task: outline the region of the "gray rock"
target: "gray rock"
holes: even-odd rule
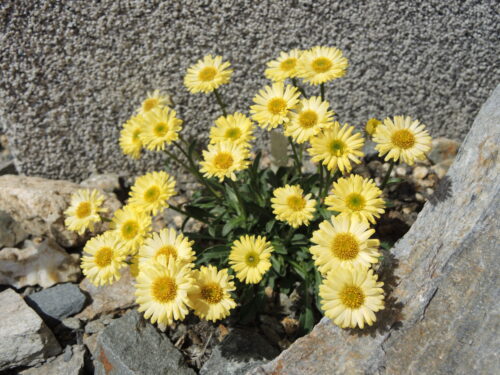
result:
[[[48,324],[53,325],[68,317],[72,316],[78,313],[85,307],[86,297],[82,292],[77,285],[69,283],[64,284],[59,284],[55,286],[30,295],[26,297],[28,304],[40,314]]]
[[[109,193],[113,193],[116,190],[120,189],[119,177],[117,174],[109,173],[107,174],[95,174],[86,179],[80,183],[80,186],[94,189],[98,189]]]
[[[13,217],[28,234],[39,236],[46,236],[52,238],[61,246],[70,247],[82,244],[87,240],[89,236],[80,236],[75,232],[67,230],[64,224],[64,211],[68,208],[72,194],[83,187],[79,185],[66,181],[44,179],[36,177],[5,175],[0,177],[0,208]],[[109,211],[102,216],[111,217],[115,210],[122,206],[113,194],[105,194],[105,200],[103,204]],[[104,231],[104,222],[95,227],[96,232]]]
[[[61,330],[62,329],[77,330],[81,328],[82,326],[82,322],[80,319],[73,317],[68,317],[70,318],[63,319],[60,325]]]
[[[28,233],[26,233],[23,229],[9,214],[5,212],[0,210],[0,249],[4,247],[13,247],[21,242],[28,237]]]
[[[115,373],[120,374],[155,375],[160,374],[195,375],[194,371],[186,366],[182,355],[174,346],[166,335],[160,333],[150,324],[144,321],[137,311],[131,311],[122,317],[113,321],[98,337],[96,352],[94,356],[95,375]]]
[[[82,375],[84,372],[84,361],[86,350],[84,345],[66,346],[64,353],[54,359],[54,360],[39,367],[31,368],[20,373],[22,375]]]
[[[498,14],[495,0],[435,1],[420,4],[412,1],[396,2],[389,0],[366,2],[314,0],[246,2],[244,7],[228,1],[121,2],[112,0],[54,5],[50,3],[8,0],[2,2],[0,24],[4,37],[0,42],[0,58],[3,77],[0,83],[0,116],[21,173],[80,181],[93,173],[116,172],[133,174],[160,167],[161,153],[151,153],[137,162],[123,156],[118,145],[119,125],[129,117],[149,90],[159,88],[171,93],[180,117],[185,120],[185,135],[204,135],[220,112],[212,95],[191,95],[183,86],[183,77],[189,65],[208,53],[224,55],[233,64],[235,71],[231,83],[220,90],[231,111],[247,111],[253,96],[267,81],[263,75],[266,61],[279,56],[279,51],[321,45],[339,46],[350,61],[348,75],[327,85],[327,96],[341,121],[362,126],[371,116],[381,118],[387,115],[412,114],[429,126],[433,135],[459,139],[464,137],[474,115],[498,82],[496,66],[498,58]],[[318,88],[305,85],[306,93],[319,95]]]
[[[259,334],[252,330],[234,329],[229,333],[219,345],[215,347],[209,359],[203,366],[200,371],[200,375],[242,375],[254,368],[265,363],[279,354],[279,351],[271,345]]]
[[[454,163],[438,188],[434,197],[426,204],[408,233],[395,246],[392,252],[399,262],[392,277],[385,277],[386,289],[394,288],[386,303],[386,309],[378,315],[378,323],[373,329],[365,331],[342,330],[332,324],[327,318],[323,318],[310,334],[300,339],[273,361],[257,369],[253,374],[341,374],[345,373],[386,374],[494,374],[499,372],[498,349],[500,345],[500,291],[498,287],[498,270],[500,266],[498,233],[500,213],[500,157],[499,153],[500,135],[500,85],[481,110],[464,142]]]
[[[0,284],[9,285],[19,288],[30,286],[39,285],[46,288],[58,283],[69,282],[73,282],[77,280],[81,273],[79,265],[79,254],[69,254],[51,239],[42,240],[37,238],[32,241],[25,240],[21,249],[13,248],[5,248],[0,251]]]
[[[450,159],[454,159],[457,154],[460,145],[458,142],[451,139],[440,137],[442,138],[437,138],[432,140],[432,147],[429,153],[429,157],[433,162],[437,164]]]
[[[8,289],[0,293],[0,371],[14,368],[20,366],[32,366],[40,363],[52,356],[59,354],[61,349],[56,339],[50,330],[43,321],[24,301],[21,296],[11,289]]]

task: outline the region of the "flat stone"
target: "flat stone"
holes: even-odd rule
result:
[[[343,330],[332,324],[329,319],[323,318],[310,334],[298,340],[273,361],[256,369],[252,374],[370,374],[494,374],[499,372],[498,350],[500,343],[498,332],[500,309],[500,294],[498,286],[498,271],[500,267],[498,229],[500,225],[500,158],[499,154],[500,134],[500,86],[498,86],[477,117],[446,177],[442,179],[434,195],[425,205],[414,224],[407,233],[391,250],[397,260],[394,274],[389,273],[384,276],[386,292],[391,292],[386,302],[386,309],[377,315],[378,321],[371,330]]]
[[[72,194],[83,187],[67,181],[45,179],[36,177],[5,175],[0,177],[0,207],[17,221],[25,232],[37,236],[46,236],[52,238],[63,247],[70,247],[83,244],[88,239],[88,235],[80,236],[75,232],[66,229],[64,223],[64,211],[68,208]],[[113,194],[104,194],[106,199],[102,205],[109,209],[105,216],[109,218],[121,205]],[[105,223],[101,223],[95,227],[97,232],[103,231]]]
[[[18,244],[24,240],[28,237],[28,233],[24,231],[20,224],[15,221],[9,214],[5,212],[0,210],[0,249],[4,247],[13,247]]]
[[[8,289],[0,293],[0,371],[15,368],[21,366],[32,366],[40,363],[52,356],[59,354],[61,349],[56,339],[50,330],[39,316],[26,304],[21,296],[11,289]]]
[[[109,193],[113,193],[115,191],[120,189],[119,177],[117,174],[109,173],[107,174],[96,174],[92,175],[88,178],[81,182],[80,185],[83,187],[94,189],[98,189]]]
[[[121,374],[154,375],[161,374],[194,375],[194,371],[186,366],[183,356],[179,351],[170,341],[167,336],[157,331],[155,327],[143,320],[139,313],[135,310],[129,312],[122,317],[113,321],[98,337],[94,363],[95,375]]]
[[[40,314],[49,325],[55,325],[65,318],[72,316],[80,312],[83,308],[86,301],[86,297],[82,292],[77,285],[69,283],[64,284],[59,284],[55,286],[30,295],[26,297],[27,303]]]
[[[133,283],[133,279],[128,269],[122,270],[122,275],[120,279],[112,284],[97,287],[91,283],[88,279],[84,279],[80,284],[80,289],[86,292],[90,295],[92,302],[76,317],[86,320],[91,320],[100,315],[128,308],[135,304],[135,289]]]
[[[305,49],[315,45],[338,46],[350,62],[346,76],[327,84],[326,95],[339,119],[361,129],[370,117],[382,118],[387,114],[410,113],[430,127],[433,135],[461,139],[465,136],[473,118],[498,81],[496,65],[498,61],[498,13],[494,1],[432,1],[423,6],[415,2],[354,2],[322,0],[303,0],[284,3],[276,1],[250,1],[242,8],[231,2],[200,1],[126,2],[109,0],[72,2],[71,6],[52,7],[46,2],[2,1],[0,24],[4,37],[0,41],[0,58],[3,78],[0,82],[0,124],[4,124],[19,171],[25,174],[80,181],[93,173],[116,172],[133,175],[161,167],[163,153],[147,153],[138,161],[122,155],[118,144],[119,126],[131,116],[149,90],[162,89],[174,95],[175,108],[185,123],[183,134],[207,138],[209,128],[221,113],[212,95],[190,94],[183,84],[186,69],[207,54],[221,54],[234,65],[234,73],[230,83],[219,89],[230,111],[247,111],[253,96],[268,83],[263,74],[266,62],[293,48]],[[319,90],[304,84],[308,95],[319,95]],[[257,141],[264,143],[268,133],[259,131]],[[147,17],[147,24],[137,21]],[[286,20],[286,24],[271,21]]]
[[[46,288],[58,283],[73,282],[77,280],[80,275],[79,258],[78,254],[69,254],[51,239],[40,240],[38,239],[33,241],[29,240],[24,241],[22,249],[12,248],[5,248],[0,251],[0,284],[9,285],[19,288],[27,286],[39,285]]]
[[[244,375],[250,370],[265,363],[279,354],[278,350],[266,341],[264,337],[252,330],[246,329],[233,329],[224,339],[221,343],[214,348],[209,359],[200,370],[200,375]]]
[[[39,367],[31,368],[20,373],[22,375],[83,375],[84,367],[84,362],[86,350],[83,345],[66,346],[64,353],[60,355],[50,362]]]

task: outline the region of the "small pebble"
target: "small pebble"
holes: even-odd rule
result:
[[[425,178],[428,175],[429,169],[423,166],[416,166],[413,170],[413,178],[417,180],[421,180]]]
[[[420,193],[416,193],[415,196],[416,200],[421,202],[425,201],[425,197]]]
[[[428,188],[427,187],[426,192],[429,196],[433,194],[434,194],[434,189],[430,188]]]
[[[99,320],[95,320],[97,321],[92,321],[88,323],[87,324],[85,327],[85,333],[90,334],[96,333],[103,330],[105,327],[105,325]]]
[[[400,177],[402,177],[406,175],[406,168],[403,166],[398,166],[396,169],[396,175]]]

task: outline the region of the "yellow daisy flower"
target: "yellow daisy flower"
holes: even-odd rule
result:
[[[315,245],[310,248],[315,263],[321,273],[325,274],[339,266],[343,268],[351,268],[356,265],[360,264],[367,267],[371,264],[379,261],[380,252],[378,250],[379,240],[369,238],[376,232],[369,228],[369,224],[359,221],[355,218],[351,219],[345,216],[331,217],[331,222],[327,220],[320,223],[318,230],[314,232],[311,241]]]
[[[309,138],[311,146],[308,150],[313,162],[321,162],[331,171],[338,169],[343,173],[348,172],[352,169],[351,162],[357,163],[361,162],[360,157],[364,156],[361,150],[364,144],[364,139],[360,133],[352,134],[355,128],[346,124],[341,127],[338,122],[334,122],[333,127],[324,129],[317,136]]]
[[[108,231],[91,239],[87,242],[83,250],[84,254],[81,260],[81,266],[83,274],[96,286],[107,284],[111,284],[116,280],[120,280],[120,268],[125,267],[126,263],[127,252],[123,242],[121,242],[117,234],[111,231]]]
[[[431,149],[431,138],[423,125],[417,120],[413,120],[408,116],[394,116],[394,119],[386,118],[383,124],[379,125],[373,139],[377,144],[375,148],[379,153],[380,157],[386,154],[385,160],[393,159],[395,161],[401,160],[409,165],[413,165],[416,160],[421,160],[425,159],[425,154]]]
[[[377,128],[382,122],[379,120],[375,118],[370,118],[367,122],[365,126],[365,132],[371,136],[373,136]]]
[[[174,320],[182,320],[189,312],[188,308],[189,304],[188,291],[194,287],[191,272],[191,268],[174,260],[172,257],[157,257],[159,259],[141,263],[139,274],[137,277],[136,289],[135,294],[139,312],[144,312],[144,317],[154,323],[164,326],[172,324]]]
[[[298,104],[300,94],[296,88],[290,85],[285,85],[281,82],[275,82],[271,86],[267,86],[256,95],[253,100],[256,104],[250,107],[253,120],[254,120],[264,129],[272,129],[277,127],[278,125],[289,122],[290,110],[294,109]]]
[[[153,233],[151,237],[147,238],[139,251],[140,262],[152,259],[156,259],[161,256],[172,258],[179,263],[186,264],[191,264],[195,259],[195,253],[192,248],[194,241],[191,241],[181,233],[179,234],[172,228],[164,228],[157,233]]]
[[[231,267],[236,273],[236,277],[241,281],[247,284],[254,284],[259,283],[262,278],[263,274],[267,272],[271,266],[270,258],[273,250],[274,250],[270,242],[269,243],[265,237],[244,235],[234,242],[229,255],[229,263]]]
[[[321,304],[326,316],[331,319],[334,323],[342,328],[354,328],[357,326],[364,329],[365,323],[371,326],[376,320],[375,312],[384,309],[384,292],[382,288],[384,282],[378,282],[378,276],[373,274],[373,270],[361,266],[357,266],[352,269],[344,269],[340,268],[334,271],[329,273],[320,286],[319,290],[319,294],[322,299]]]
[[[162,107],[170,106],[172,104],[169,96],[163,93],[159,90],[155,90],[149,93],[146,99],[142,102],[140,107],[137,112],[143,114],[155,108]]]
[[[298,185],[291,186],[287,184],[286,186],[275,189],[273,193],[274,197],[271,199],[273,211],[277,220],[286,222],[294,228],[297,228],[302,225],[308,225],[310,220],[313,218],[316,204],[316,200],[311,199],[311,194],[303,195],[303,189]]]
[[[143,124],[143,130],[139,135],[145,147],[149,150],[164,150],[166,145],[167,145],[179,138],[178,134],[182,127],[181,126],[183,121],[176,117],[176,111],[167,107],[157,107],[140,116]]]
[[[223,84],[228,83],[233,72],[233,70],[228,68],[232,65],[228,62],[222,62],[222,56],[217,56],[207,55],[189,68],[183,82],[191,93],[196,93],[200,92],[209,93],[213,91]]]
[[[375,224],[375,219],[380,217],[384,212],[385,202],[381,197],[383,192],[377,187],[372,179],[366,179],[358,175],[352,175],[347,178],[340,178],[337,182],[333,184],[333,189],[332,194],[325,199],[325,203],[328,207],[328,210],[340,212],[340,216],[345,216],[349,218],[357,218],[359,221],[368,222]]]
[[[130,255],[135,255],[142,244],[145,237],[151,228],[151,217],[141,210],[133,206],[128,205],[118,210],[114,214],[111,224],[111,228],[116,231],[119,237],[124,243]]]
[[[312,97],[309,99],[301,99],[299,110],[290,112],[290,122],[286,124],[285,131],[285,136],[291,136],[296,142],[300,144],[305,142],[320,132],[322,128],[326,128],[333,125],[333,120],[334,112],[329,110],[329,103],[326,101],[322,101],[320,97]]]
[[[218,270],[215,266],[209,265],[208,267],[202,266],[199,271],[194,269],[193,273],[194,283],[199,287],[193,290],[188,294],[190,301],[190,305],[194,310],[195,314],[202,319],[215,322],[217,320],[223,319],[230,314],[230,310],[236,307],[236,304],[229,292],[236,289],[232,280],[233,277],[229,275],[227,269]]]
[[[234,181],[236,180],[235,172],[237,172],[245,169],[249,166],[250,162],[246,160],[249,156],[249,152],[245,145],[238,145],[231,142],[223,142],[215,144],[208,145],[208,151],[203,151],[203,156],[204,160],[200,163],[202,167],[200,171],[204,173],[204,176],[210,178],[216,176],[221,183],[226,177]]]
[[[250,119],[241,113],[237,112],[227,116],[220,116],[215,122],[215,126],[210,129],[210,143],[213,144],[226,141],[229,141],[239,145],[247,145],[254,137],[252,134],[254,125]]]
[[[282,81],[288,78],[292,78],[296,77],[297,73],[296,67],[302,51],[294,49],[288,52],[280,52],[280,56],[278,58],[267,63],[268,68],[265,71],[265,76],[269,79],[273,81]]]
[[[297,65],[297,76],[301,78],[306,82],[312,85],[316,85],[336,79],[344,76],[348,65],[348,60],[345,58],[340,50],[334,47],[326,47],[316,46],[310,50],[304,51]]]
[[[176,194],[175,189],[176,182],[174,178],[164,171],[152,172],[137,178],[131,189],[130,196],[128,203],[147,213],[155,215],[168,206],[167,200],[171,197]]]
[[[81,235],[88,229],[92,232],[94,229],[94,224],[101,221],[100,213],[108,210],[101,207],[105,197],[97,190],[82,189],[75,192],[71,197],[70,205],[65,212],[65,224],[68,229],[77,232]]]
[[[140,134],[143,132],[144,127],[140,119],[140,116],[134,116],[125,123],[120,133],[119,143],[123,153],[136,159],[140,157],[143,144]]]

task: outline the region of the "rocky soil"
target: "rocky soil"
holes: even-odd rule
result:
[[[82,277],[79,267],[82,246],[89,236],[78,236],[63,227],[63,213],[73,192],[82,187],[99,188],[106,196],[106,205],[111,213],[121,206],[127,194],[126,182],[115,175],[95,175],[79,184],[33,177],[17,176],[9,170],[0,177],[0,371],[9,374],[152,374],[167,373],[190,374],[245,374],[253,368],[260,367],[286,349],[298,338],[298,323],[295,306],[300,305],[300,296],[295,291],[290,295],[281,294],[277,300],[269,290],[268,310],[253,327],[237,327],[230,319],[214,324],[201,321],[192,316],[162,332],[144,320],[135,310],[132,277],[127,273],[112,286],[97,288]],[[391,204],[377,226],[377,231],[387,250],[406,233],[415,221],[426,200],[433,199],[438,181],[442,180],[458,149],[458,143],[445,139],[436,139],[430,160],[411,168],[400,166],[393,170],[393,182],[386,191]],[[367,144],[365,163],[355,171],[367,177],[383,176],[389,165],[379,160]],[[180,227],[185,218],[170,209],[154,219],[156,229],[166,226]],[[175,198],[179,204],[188,197],[191,186],[187,185],[185,191]],[[200,230],[199,222],[188,222],[190,232]],[[3,159],[8,160],[8,154],[4,148]],[[95,230],[104,231],[104,225]]]

